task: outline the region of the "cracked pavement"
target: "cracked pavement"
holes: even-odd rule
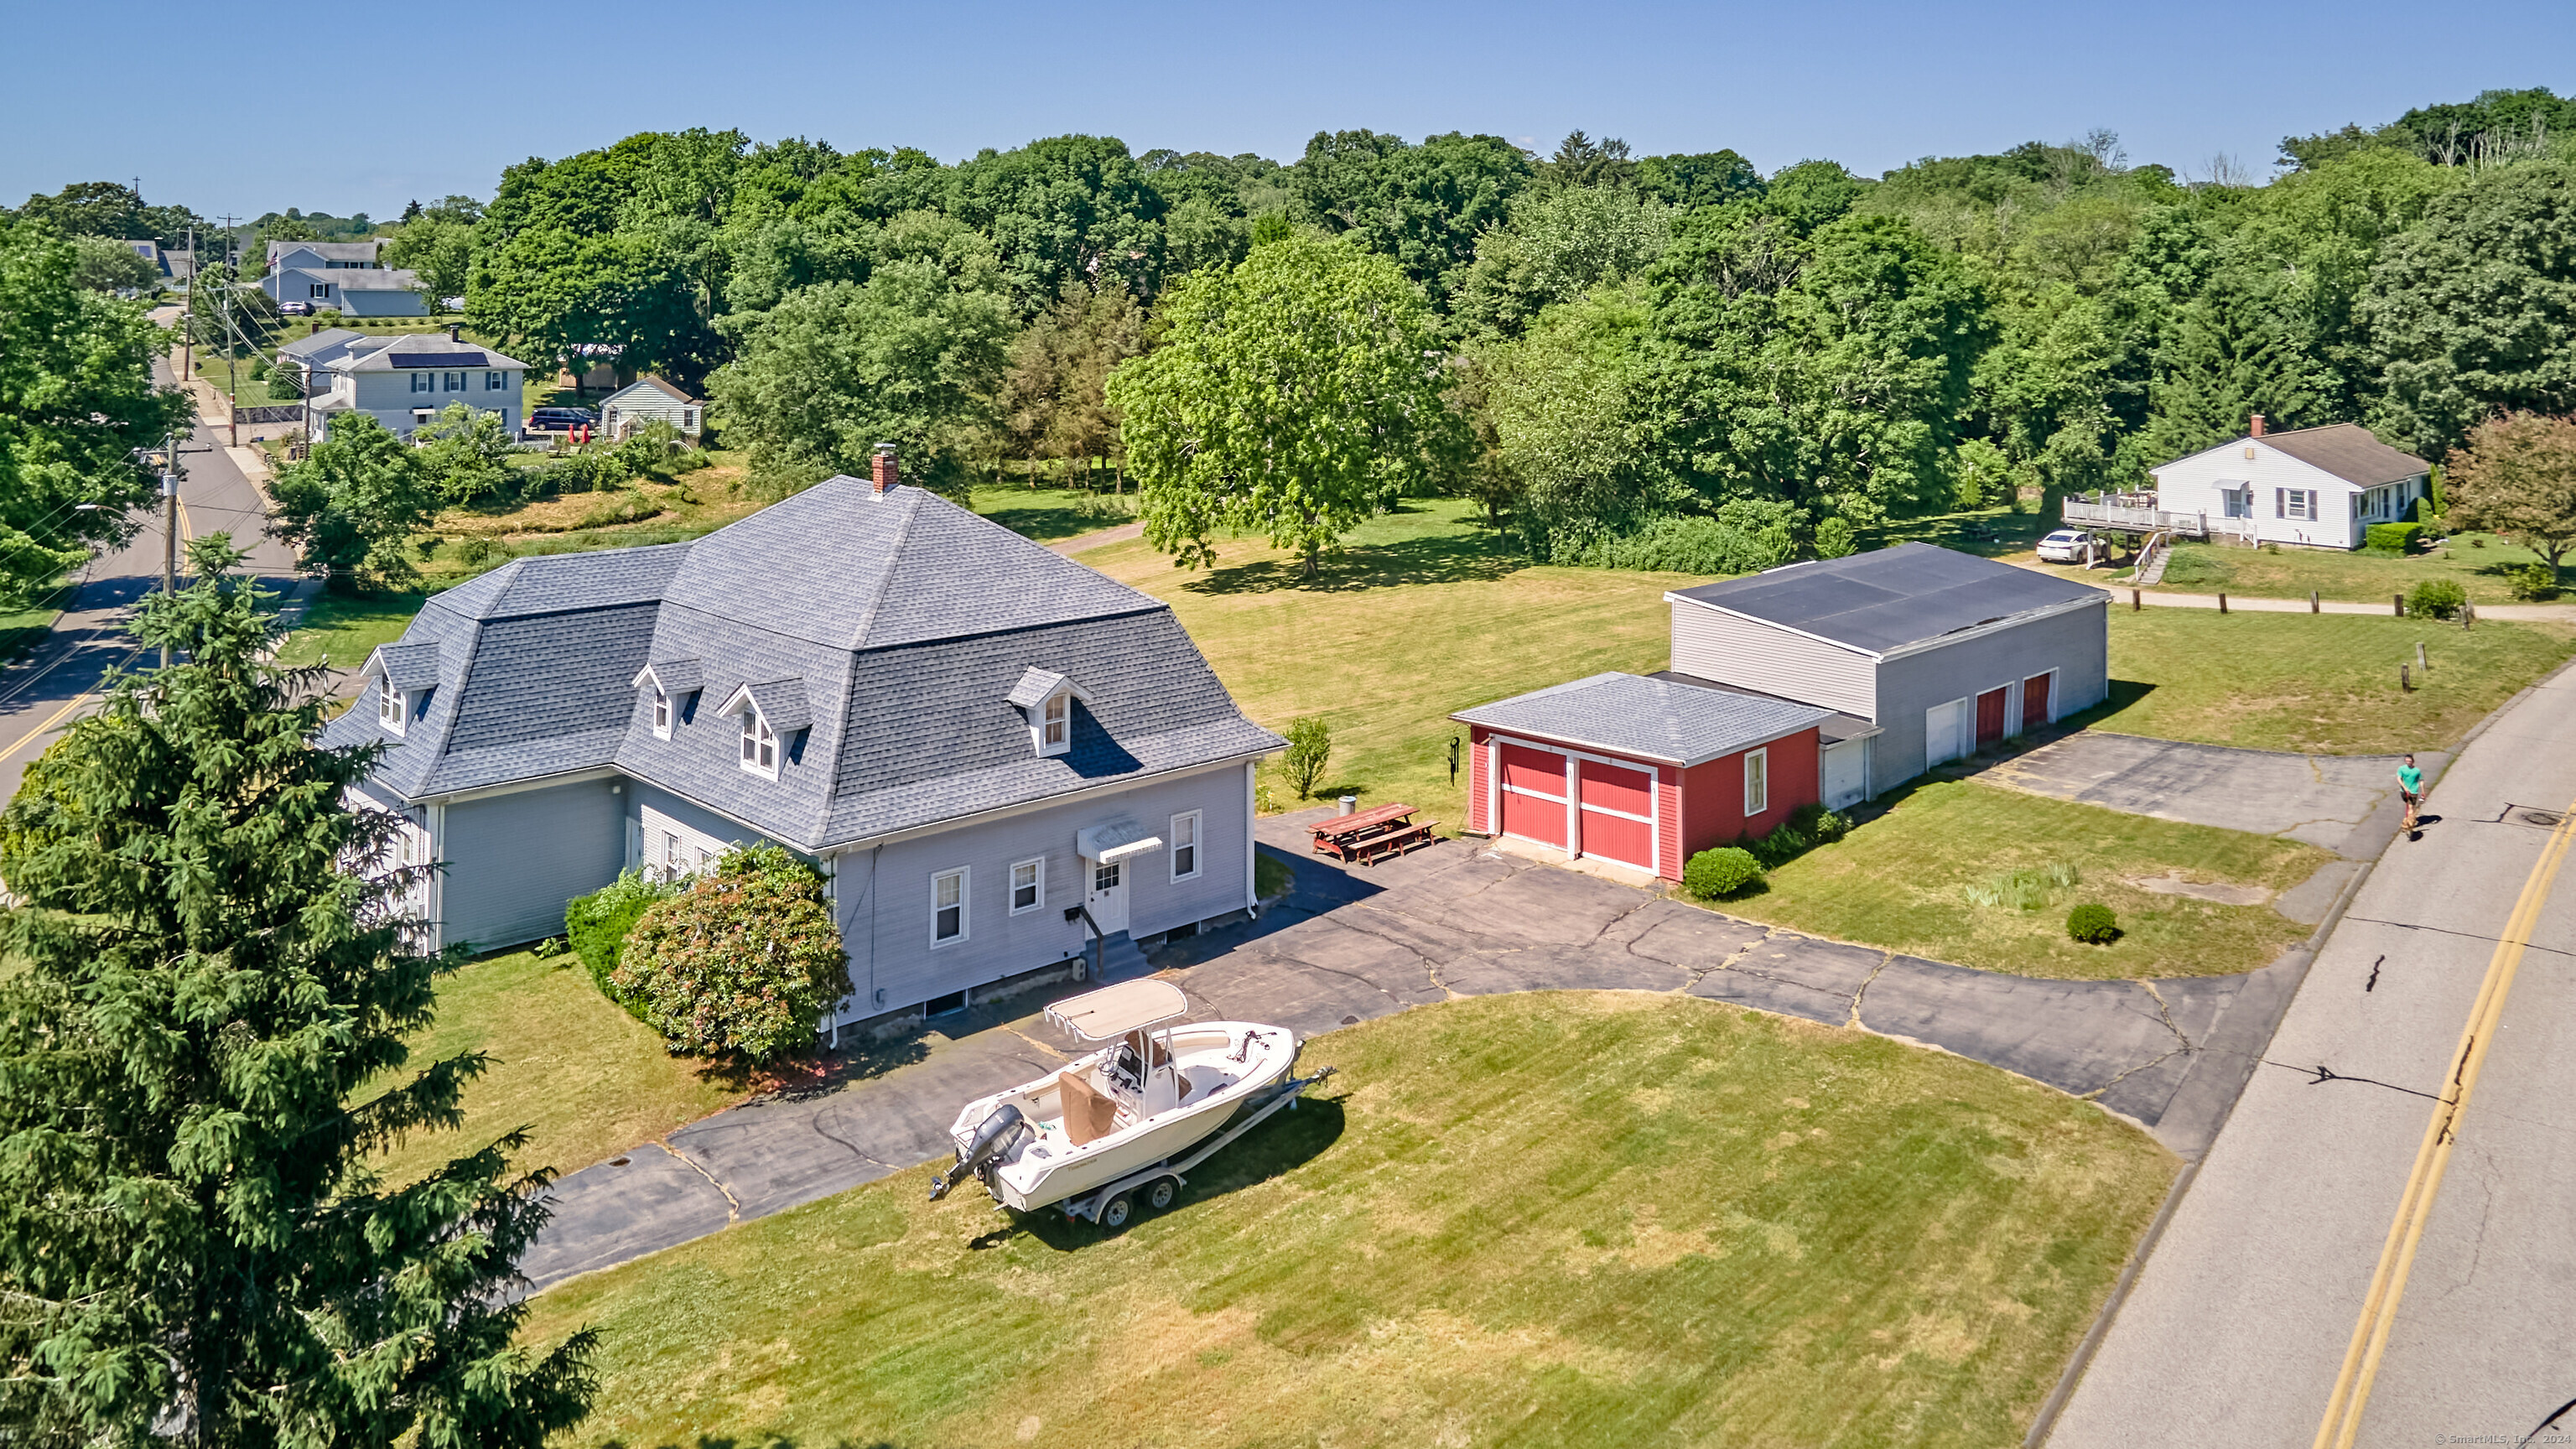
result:
[[[2244,976],[2152,982],[2043,980],[1989,973],[1740,921],[1652,892],[1453,839],[1368,869],[1342,869],[1305,851],[1305,813],[1260,821],[1260,842],[1295,868],[1296,889],[1261,917],[1164,946],[1151,964],[1188,994],[1195,1016],[1278,1023],[1310,1036],[1438,1001],[1526,990],[1625,990],[1674,993],[1891,1036],[1996,1065],[2093,1102],[2144,1127],[2186,1158],[2204,1148],[2286,999],[2295,961]],[[1075,1045],[1043,1022],[1042,1004],[1095,983],[1068,983],[994,1005],[840,1067],[812,1086],[763,1097],[681,1128],[661,1141],[568,1176],[554,1187],[554,1218],[521,1265],[537,1288],[881,1178],[947,1153],[946,1129],[963,1101],[1042,1075],[1072,1056]]]
[[[1979,772],[1977,779],[2027,792],[2160,818],[2290,838],[2332,850],[2350,862],[2376,859],[2395,835],[2403,816],[2394,778],[2400,757],[2301,755],[2193,744],[2085,730],[2001,760]],[[2419,750],[2418,761],[2429,779],[2438,780],[2448,754]],[[2338,873],[2329,900],[2351,872]]]

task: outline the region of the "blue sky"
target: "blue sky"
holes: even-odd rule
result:
[[[1734,147],[1766,170],[1821,156],[1873,175],[1921,155],[1970,153],[2110,128],[2132,157],[2199,175],[2222,152],[2267,175],[2278,139],[2500,87],[2576,88],[2576,31],[2561,4],[2491,3],[2464,24],[2379,0],[2339,4],[2038,5],[1316,4],[1301,6],[749,3],[495,4],[114,8],[0,0],[0,200],[90,179],[141,179],[146,199],[245,215],[282,207],[386,217],[412,197],[491,193],[502,166],[531,155],[558,157],[646,129],[738,127],[757,139],[801,134],[844,147],[916,145],[949,160],[1066,131],[1118,135],[1138,151],[1161,146],[1294,157],[1317,129],[1495,132],[1545,151],[1572,128],[1625,139],[1641,154]]]

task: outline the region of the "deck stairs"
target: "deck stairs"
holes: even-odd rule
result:
[[[2139,560],[2133,574],[2133,583],[2143,586],[2151,586],[2161,583],[2171,552],[2171,538],[2168,533],[2159,532],[2149,536],[2140,553]]]
[[[1152,966],[1129,932],[1123,930],[1108,936],[1099,942],[1100,952],[1095,979],[1112,982],[1151,974]]]

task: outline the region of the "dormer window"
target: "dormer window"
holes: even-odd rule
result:
[[[652,711],[653,731],[656,737],[667,740],[671,737],[672,729],[673,708],[671,699],[667,691],[657,688],[653,692]]]
[[[438,646],[431,641],[386,645],[372,653],[360,677],[373,680],[377,687],[377,714],[380,725],[388,733],[399,738],[406,734],[409,721],[422,716],[437,682]]]
[[[1087,698],[1081,688],[1064,675],[1030,666],[1004,701],[1021,712],[1027,724],[1034,753],[1043,758],[1067,755],[1072,744],[1073,704],[1077,698]]]
[[[703,673],[696,659],[669,659],[648,663],[634,678],[630,686],[649,696],[646,705],[654,738],[665,740],[672,739],[677,723],[694,721],[693,704],[703,684]]]
[[[743,769],[774,779],[777,774],[777,738],[767,721],[754,708],[744,710],[741,717],[740,764]]]
[[[387,684],[379,690],[379,722],[391,733],[397,736],[404,735],[408,711],[405,694]]]

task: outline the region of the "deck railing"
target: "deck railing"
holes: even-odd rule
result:
[[[2154,493],[2067,495],[2062,504],[2062,520],[2067,526],[2143,534],[2161,532],[2188,538],[2234,539],[2252,535],[2251,520],[2208,517],[2205,513],[2180,513],[2156,509]]]

